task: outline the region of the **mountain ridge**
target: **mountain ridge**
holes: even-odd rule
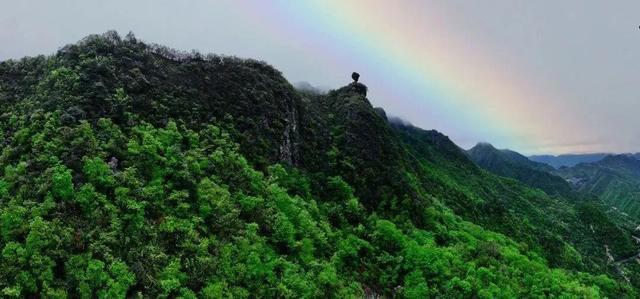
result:
[[[640,161],[633,157],[627,154],[622,154],[618,155],[609,155],[596,162],[578,164],[572,167],[563,167],[554,172],[563,177],[573,185],[574,189],[584,193],[591,193],[596,195],[606,202],[637,219],[640,215]]]
[[[559,194],[568,197],[572,197],[570,186],[560,177],[550,174],[555,169],[547,164],[531,161],[526,157],[514,151],[508,150],[499,150],[488,143],[479,143],[466,152],[475,163],[491,172],[501,176],[509,177],[515,179],[535,188],[539,188],[551,195]]]
[[[574,203],[480,169],[444,134],[393,121],[368,101],[366,85],[356,82],[323,94],[297,92],[277,70],[263,62],[195,53],[181,53],[108,32],[62,48],[56,55],[0,62],[0,128],[4,146],[0,155],[0,225],[1,231],[0,286],[3,296],[96,297],[349,297],[380,296],[424,297],[637,296],[636,288],[640,271],[634,263],[621,264],[622,274],[608,264],[605,252],[620,260],[636,253],[632,229],[618,224],[603,212],[597,202]]]
[[[611,154],[607,153],[594,153],[592,154],[572,154],[550,155],[532,155],[527,157],[533,161],[548,164],[552,166],[557,169],[563,166],[567,166],[570,167],[580,163],[584,163],[595,162]]]

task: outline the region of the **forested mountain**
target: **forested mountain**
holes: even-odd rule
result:
[[[622,212],[627,214],[636,219],[640,219],[640,160],[637,159],[630,155],[622,154],[624,155],[610,155],[597,162],[591,163],[582,163],[572,167],[562,167],[555,172],[560,175],[570,182],[575,189],[585,193],[591,193],[597,195],[605,202],[617,208]]]
[[[487,143],[480,143],[467,151],[471,160],[481,167],[489,171],[498,175],[515,179],[529,186],[541,189],[550,195],[562,195],[568,197],[572,196],[570,186],[564,179],[550,173],[555,169],[547,164],[531,161],[526,157],[514,151],[504,149],[500,151]]]
[[[0,170],[0,289],[3,297],[208,297],[351,297],[376,296],[417,298],[612,297],[638,297],[640,267],[631,259],[638,251],[630,228],[615,223],[594,200],[575,202],[481,170],[443,134],[389,121],[383,109],[374,109],[367,98],[367,86],[356,82],[327,93],[296,91],[275,68],[259,61],[175,51],[112,33],[90,36],[51,55],[0,62]]]
[[[534,155],[527,157],[531,160],[536,162],[543,163],[553,166],[555,168],[559,168],[564,166],[571,167],[581,163],[587,163],[596,162],[600,160],[609,155],[610,154],[604,153],[594,153],[592,154],[566,154],[554,156],[555,155]]]
[[[480,142],[467,151],[474,162],[481,162],[489,166],[494,166],[491,164],[498,164],[501,162],[506,162],[524,166],[529,168],[547,172],[553,170],[554,168],[547,164],[533,161],[517,152],[506,149],[497,149],[490,144]]]

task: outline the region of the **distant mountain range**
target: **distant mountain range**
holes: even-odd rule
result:
[[[636,222],[623,222],[595,197],[573,199],[573,194],[596,192],[599,188],[572,188],[568,181],[575,177],[604,190],[634,192],[640,167],[629,156],[605,159],[599,164],[558,177],[554,168],[509,150],[498,150],[486,143],[464,152],[443,133],[416,127],[370,105],[365,84],[356,82],[325,92],[307,84],[291,85],[279,71],[261,61],[208,54],[184,53],[109,32],[61,48],[56,54],[0,62],[0,170],[0,297],[28,298],[227,297],[382,298],[639,298],[640,282]]]
[[[607,153],[594,153],[590,154],[566,154],[554,156],[555,155],[534,155],[527,157],[532,161],[543,163],[553,166],[555,168],[559,168],[564,166],[569,167],[575,166],[580,163],[589,163],[598,161],[611,154]]]
[[[640,218],[640,160],[636,159],[637,155],[620,154],[622,155],[609,155],[596,162],[588,163],[581,163],[572,167],[563,167],[553,172],[563,177],[578,191],[591,193],[597,195],[605,202],[614,206],[633,217]]]
[[[487,143],[480,143],[467,151],[468,156],[479,166],[495,174],[515,179],[532,187],[541,189],[550,195],[561,194],[567,197],[578,194],[582,197],[598,197],[605,204],[612,206],[621,213],[634,219],[640,219],[640,153],[632,154],[574,154],[555,156],[550,155],[526,157],[516,152],[505,149],[498,149]]]
[[[528,158],[514,151],[503,149],[498,149],[487,143],[480,143],[467,151],[468,156],[479,166],[495,174],[515,179],[532,187],[538,188],[551,195],[560,194],[568,198],[579,196],[583,198],[598,198],[605,204],[610,206],[625,217],[632,217],[629,219],[640,219],[640,154],[584,154],[552,156],[534,156]],[[539,161],[545,161],[554,165],[550,165]]]
[[[514,151],[503,149],[497,149],[488,143],[479,143],[467,151],[468,156],[477,164],[481,167],[493,173],[498,175],[515,179],[532,187],[538,188],[551,195],[559,194],[566,195],[571,194],[571,187],[564,179],[553,174],[552,173],[555,169],[547,164],[532,161],[526,157]]]

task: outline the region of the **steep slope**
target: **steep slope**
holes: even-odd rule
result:
[[[389,123],[382,110],[373,108],[366,97],[366,85],[352,84],[323,95],[299,93],[273,68],[261,62],[194,53],[186,54],[108,33],[65,47],[53,56],[0,62],[0,130],[3,147],[0,156],[0,290],[4,297],[311,297],[398,296],[412,298],[437,297],[636,297],[638,269],[627,268],[630,284],[607,261],[603,245],[614,258],[626,258],[636,252],[629,232],[613,223],[590,204],[575,206],[509,179],[500,178],[478,168],[447,137],[437,132]]]
[[[485,162],[490,162],[495,159],[500,159],[496,163],[502,162],[502,161],[524,166],[529,168],[547,172],[555,169],[550,165],[533,161],[522,155],[514,151],[506,149],[499,150],[488,143],[479,143],[475,146],[466,152],[472,156],[472,160],[488,160]]]
[[[463,153],[458,151],[457,159],[452,158],[451,154],[456,147],[442,134],[409,126],[395,125],[398,131],[416,157],[428,157],[420,162],[426,171],[433,174],[439,185],[446,186],[446,192],[434,195],[440,198],[458,214],[492,229],[505,233],[515,239],[530,242],[534,247],[544,243],[541,251],[553,264],[560,265],[572,262],[562,259],[568,242],[580,252],[585,266],[601,268],[606,265],[603,243],[616,248],[615,259],[629,256],[635,253],[636,247],[629,232],[633,227],[618,225],[618,219],[612,219],[605,213],[606,208],[595,201],[575,201],[559,197],[553,198],[541,192],[536,192],[510,180],[501,178],[479,170]],[[448,158],[442,158],[439,154],[444,147],[450,149]],[[451,196],[454,191],[458,192],[458,196]],[[429,177],[422,180],[429,181]]]
[[[481,167],[495,174],[515,179],[529,186],[541,189],[550,195],[562,195],[568,197],[572,196],[569,184],[562,178],[549,173],[555,169],[549,165],[532,161],[516,152],[508,150],[498,150],[491,145],[486,143],[480,143],[466,152],[472,160]]]
[[[552,198],[508,181],[504,181],[479,170],[465,155],[462,151],[445,136],[435,131],[425,131],[411,126],[387,122],[385,111],[373,109],[366,97],[366,88],[358,84],[353,84],[331,92],[325,97],[316,98],[310,105],[316,109],[312,115],[329,115],[321,121],[326,134],[303,134],[307,136],[325,136],[324,141],[308,142],[315,145],[305,157],[321,157],[321,161],[312,165],[325,164],[315,175],[320,177],[324,174],[341,175],[352,186],[367,208],[387,217],[408,213],[414,223],[420,226],[429,222],[423,215],[424,208],[436,202],[443,202],[457,213],[472,221],[526,243],[550,260],[552,265],[605,270],[606,266],[603,243],[610,244],[616,258],[626,257],[636,252],[630,233],[623,230],[607,217],[601,207],[596,208],[595,216],[579,219],[580,211],[596,204],[588,203],[575,207],[567,200]],[[570,188],[562,179],[538,170],[543,177],[551,177],[559,185],[558,189],[570,193]],[[583,262],[577,263],[568,257],[575,244]],[[595,232],[589,229],[592,222],[600,222],[603,230]],[[549,170],[549,166],[539,165],[541,169]],[[301,166],[313,173],[313,168]],[[324,158],[317,152],[328,153]]]
[[[536,162],[543,163],[553,166],[554,168],[567,167],[571,167],[581,163],[589,163],[596,162],[602,159],[608,155],[610,155],[606,153],[596,153],[592,154],[568,154],[553,156],[555,155],[534,155],[527,157],[531,160]]]
[[[610,155],[597,162],[591,163],[582,163],[572,167],[562,167],[555,172],[569,181],[576,190],[587,193],[592,193],[598,195],[601,199],[625,213],[636,219],[640,219],[640,161],[628,155]]]
[[[71,122],[81,119],[94,121],[100,118],[110,118],[117,124],[123,124],[129,114],[137,119],[156,125],[163,126],[171,119],[179,119],[192,127],[231,117],[236,133],[234,137],[244,144],[243,152],[260,166],[282,160],[294,163],[298,157],[296,146],[298,139],[297,125],[301,100],[298,94],[277,70],[262,62],[214,55],[187,54],[156,45],[147,45],[133,38],[123,41],[114,31],[101,36],[89,36],[78,43],[63,47],[51,60],[41,57],[19,61],[8,61],[3,63],[0,70],[0,84],[5,99],[0,105],[3,110],[16,109],[25,110],[42,109],[46,111],[61,110],[65,121]]]

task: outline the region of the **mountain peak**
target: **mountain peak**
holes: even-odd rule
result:
[[[615,281],[575,272],[590,266],[596,274],[614,273],[601,251],[592,250],[605,243],[614,257],[628,257],[635,246],[627,231],[609,229],[607,214],[590,212],[589,221],[608,225],[594,228],[578,219],[579,207],[478,169],[445,134],[393,121],[368,102],[366,85],[355,82],[321,96],[299,92],[277,71],[264,62],[213,55],[188,54],[139,42],[132,36],[122,39],[113,31],[66,47],[54,56],[25,59],[19,62],[0,62],[0,132],[4,145],[0,168],[8,170],[0,178],[0,214],[3,218],[1,247],[8,263],[0,263],[0,272],[27,274],[15,276],[0,275],[3,292],[18,297],[77,296],[84,289],[83,272],[93,271],[109,279],[91,284],[88,296],[105,293],[117,298],[135,294],[146,297],[208,296],[222,290],[222,296],[250,294],[256,297],[282,297],[292,293],[307,297],[362,297],[373,292],[381,297],[473,297],[490,285],[502,284],[504,297],[521,297],[543,288],[548,296],[573,295],[562,288],[599,280],[610,287]],[[475,146],[488,169],[560,195],[565,181],[531,170],[526,158],[507,150],[497,150],[486,142]],[[618,292],[623,286],[602,288],[606,297],[638,297]],[[460,273],[473,289],[449,287]],[[481,267],[504,270],[505,275],[483,275]],[[239,275],[264,268],[268,276]],[[176,277],[169,288],[162,282],[168,276]],[[522,286],[519,281],[547,277]],[[46,262],[33,267],[33,256]],[[385,273],[385,280],[365,273]],[[210,265],[225,265],[224,272]],[[502,295],[489,289],[487,296]]]
[[[559,177],[549,173],[554,169],[550,166],[545,164],[532,161],[517,152],[506,149],[499,150],[489,143],[481,142],[467,151],[470,158],[479,166],[489,171],[502,176],[513,178],[533,187],[539,188],[550,194],[564,194],[566,195],[570,193],[569,186]]]
[[[491,143],[485,142],[478,142],[477,144],[467,151],[499,151],[498,149],[494,147]]]
[[[366,97],[368,89],[367,86],[361,83],[357,82],[353,82],[337,90],[340,92],[345,92],[358,94],[364,97]]]

